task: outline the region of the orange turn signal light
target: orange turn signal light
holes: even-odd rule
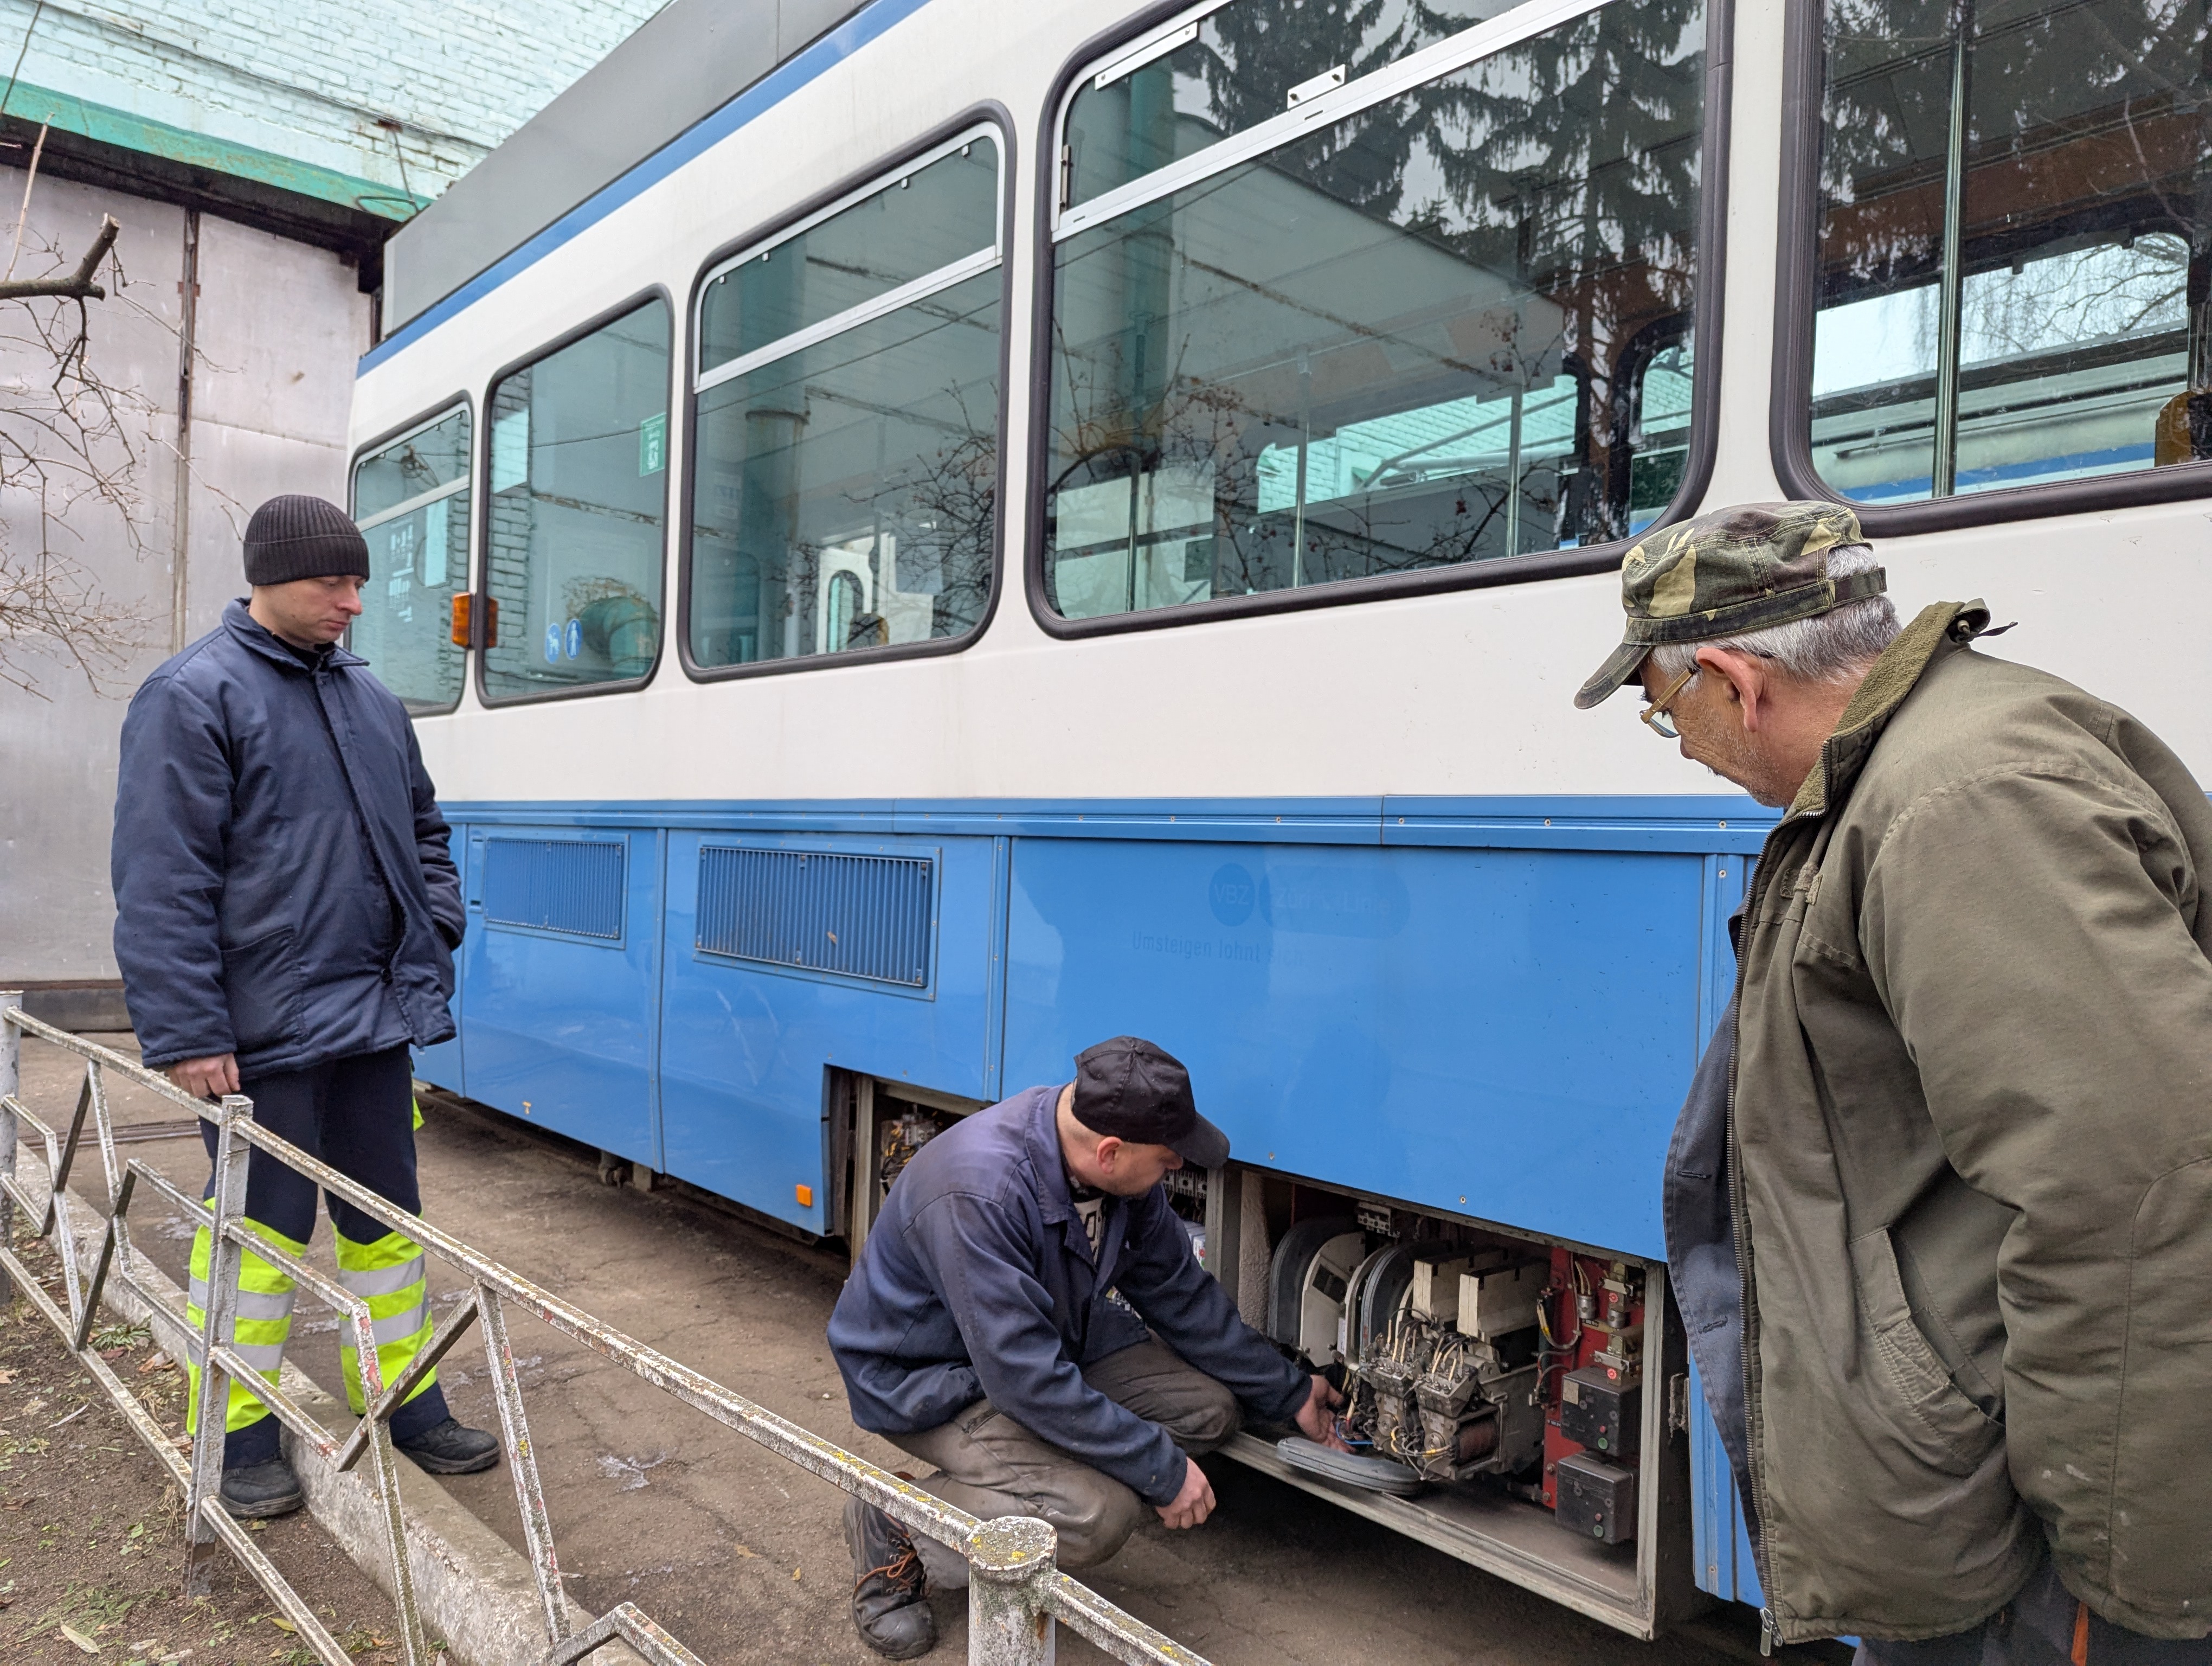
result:
[[[451,640],[454,646],[471,647],[472,603],[474,599],[471,594],[465,593],[454,594],[451,599],[452,614]],[[487,598],[484,639],[481,646],[487,648],[497,646],[498,604],[495,599]]]
[[[802,1207],[811,1207],[812,1204],[812,1188],[807,1184],[795,1184],[794,1190],[797,1203]]]

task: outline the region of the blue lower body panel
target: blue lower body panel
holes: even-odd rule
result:
[[[1375,800],[1217,804],[476,805],[449,807],[463,832],[470,917],[457,1003],[462,1037],[420,1056],[425,1078],[817,1233],[839,1226],[831,1112],[836,1071],[984,1100],[1071,1075],[1073,1054],[1112,1034],[1146,1034],[1188,1064],[1200,1104],[1248,1164],[1578,1243],[1662,1259],[1659,1173],[1681,1093],[1732,976],[1724,925],[1767,821],[1743,800]],[[1757,1583],[1727,1462],[1698,1399],[1692,1431],[1697,1584],[1720,1597],[1757,1602]]]

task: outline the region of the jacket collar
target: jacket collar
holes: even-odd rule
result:
[[[305,674],[311,670],[289,647],[252,617],[246,599],[234,599],[225,606],[222,623],[234,638],[266,659],[289,670]],[[324,659],[325,669],[368,665],[368,660],[334,643]]]
[[[1987,628],[1990,611],[1980,600],[1965,603],[1936,603],[1923,608],[1878,659],[1854,695],[1789,808],[1785,819],[1823,814],[1846,799],[1887,726],[1936,660],[1967,645]]]
[[[1036,1178],[1036,1195],[1042,1219],[1047,1223],[1072,1220],[1075,1218],[1057,1132],[1056,1112],[1059,1097],[1066,1084],[1030,1090],[1035,1099],[1025,1122],[1024,1137],[1030,1159]]]

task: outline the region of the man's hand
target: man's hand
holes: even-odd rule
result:
[[[1215,1507],[1215,1496],[1206,1478],[1195,1462],[1187,1459],[1186,1474],[1181,1489],[1173,1501],[1156,1508],[1168,1529],[1194,1528],[1205,1521]]]
[[[1349,1451],[1349,1448],[1336,1431],[1334,1411],[1343,1403],[1341,1396],[1322,1375],[1311,1377],[1311,1391],[1294,1420],[1302,1432],[1313,1442],[1341,1451]]]
[[[196,1098],[212,1099],[239,1092],[240,1080],[234,1055],[228,1054],[179,1061],[166,1067],[165,1073],[172,1083]]]

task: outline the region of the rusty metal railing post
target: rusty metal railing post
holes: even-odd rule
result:
[[[971,1535],[969,1631],[970,1666],[1054,1666],[1057,1626],[1046,1604],[1056,1575],[1057,1532],[1048,1523],[1032,1517],[1001,1517],[983,1522]]]
[[[195,1431],[191,1456],[191,1477],[186,1504],[185,1595],[205,1596],[210,1590],[217,1530],[205,1517],[208,1508],[219,1509],[230,1377],[215,1357],[216,1345],[228,1346],[234,1339],[243,1250],[226,1229],[245,1215],[250,1147],[237,1130],[239,1122],[252,1119],[252,1100],[239,1095],[225,1095],[214,1112],[218,1140],[214,1167],[213,1213],[203,1329],[196,1347],[200,1368],[194,1401]]]
[[[20,1094],[20,1031],[12,1021],[0,1019],[0,1098],[15,1098]],[[0,1107],[0,1176],[11,1180],[15,1177],[18,1141],[17,1119],[12,1111]],[[15,1205],[5,1188],[0,1186],[0,1248],[12,1248]],[[4,1268],[0,1268],[0,1304],[5,1304],[14,1298],[13,1281]],[[0,1012],[20,1006],[22,998],[21,991],[0,991]]]

